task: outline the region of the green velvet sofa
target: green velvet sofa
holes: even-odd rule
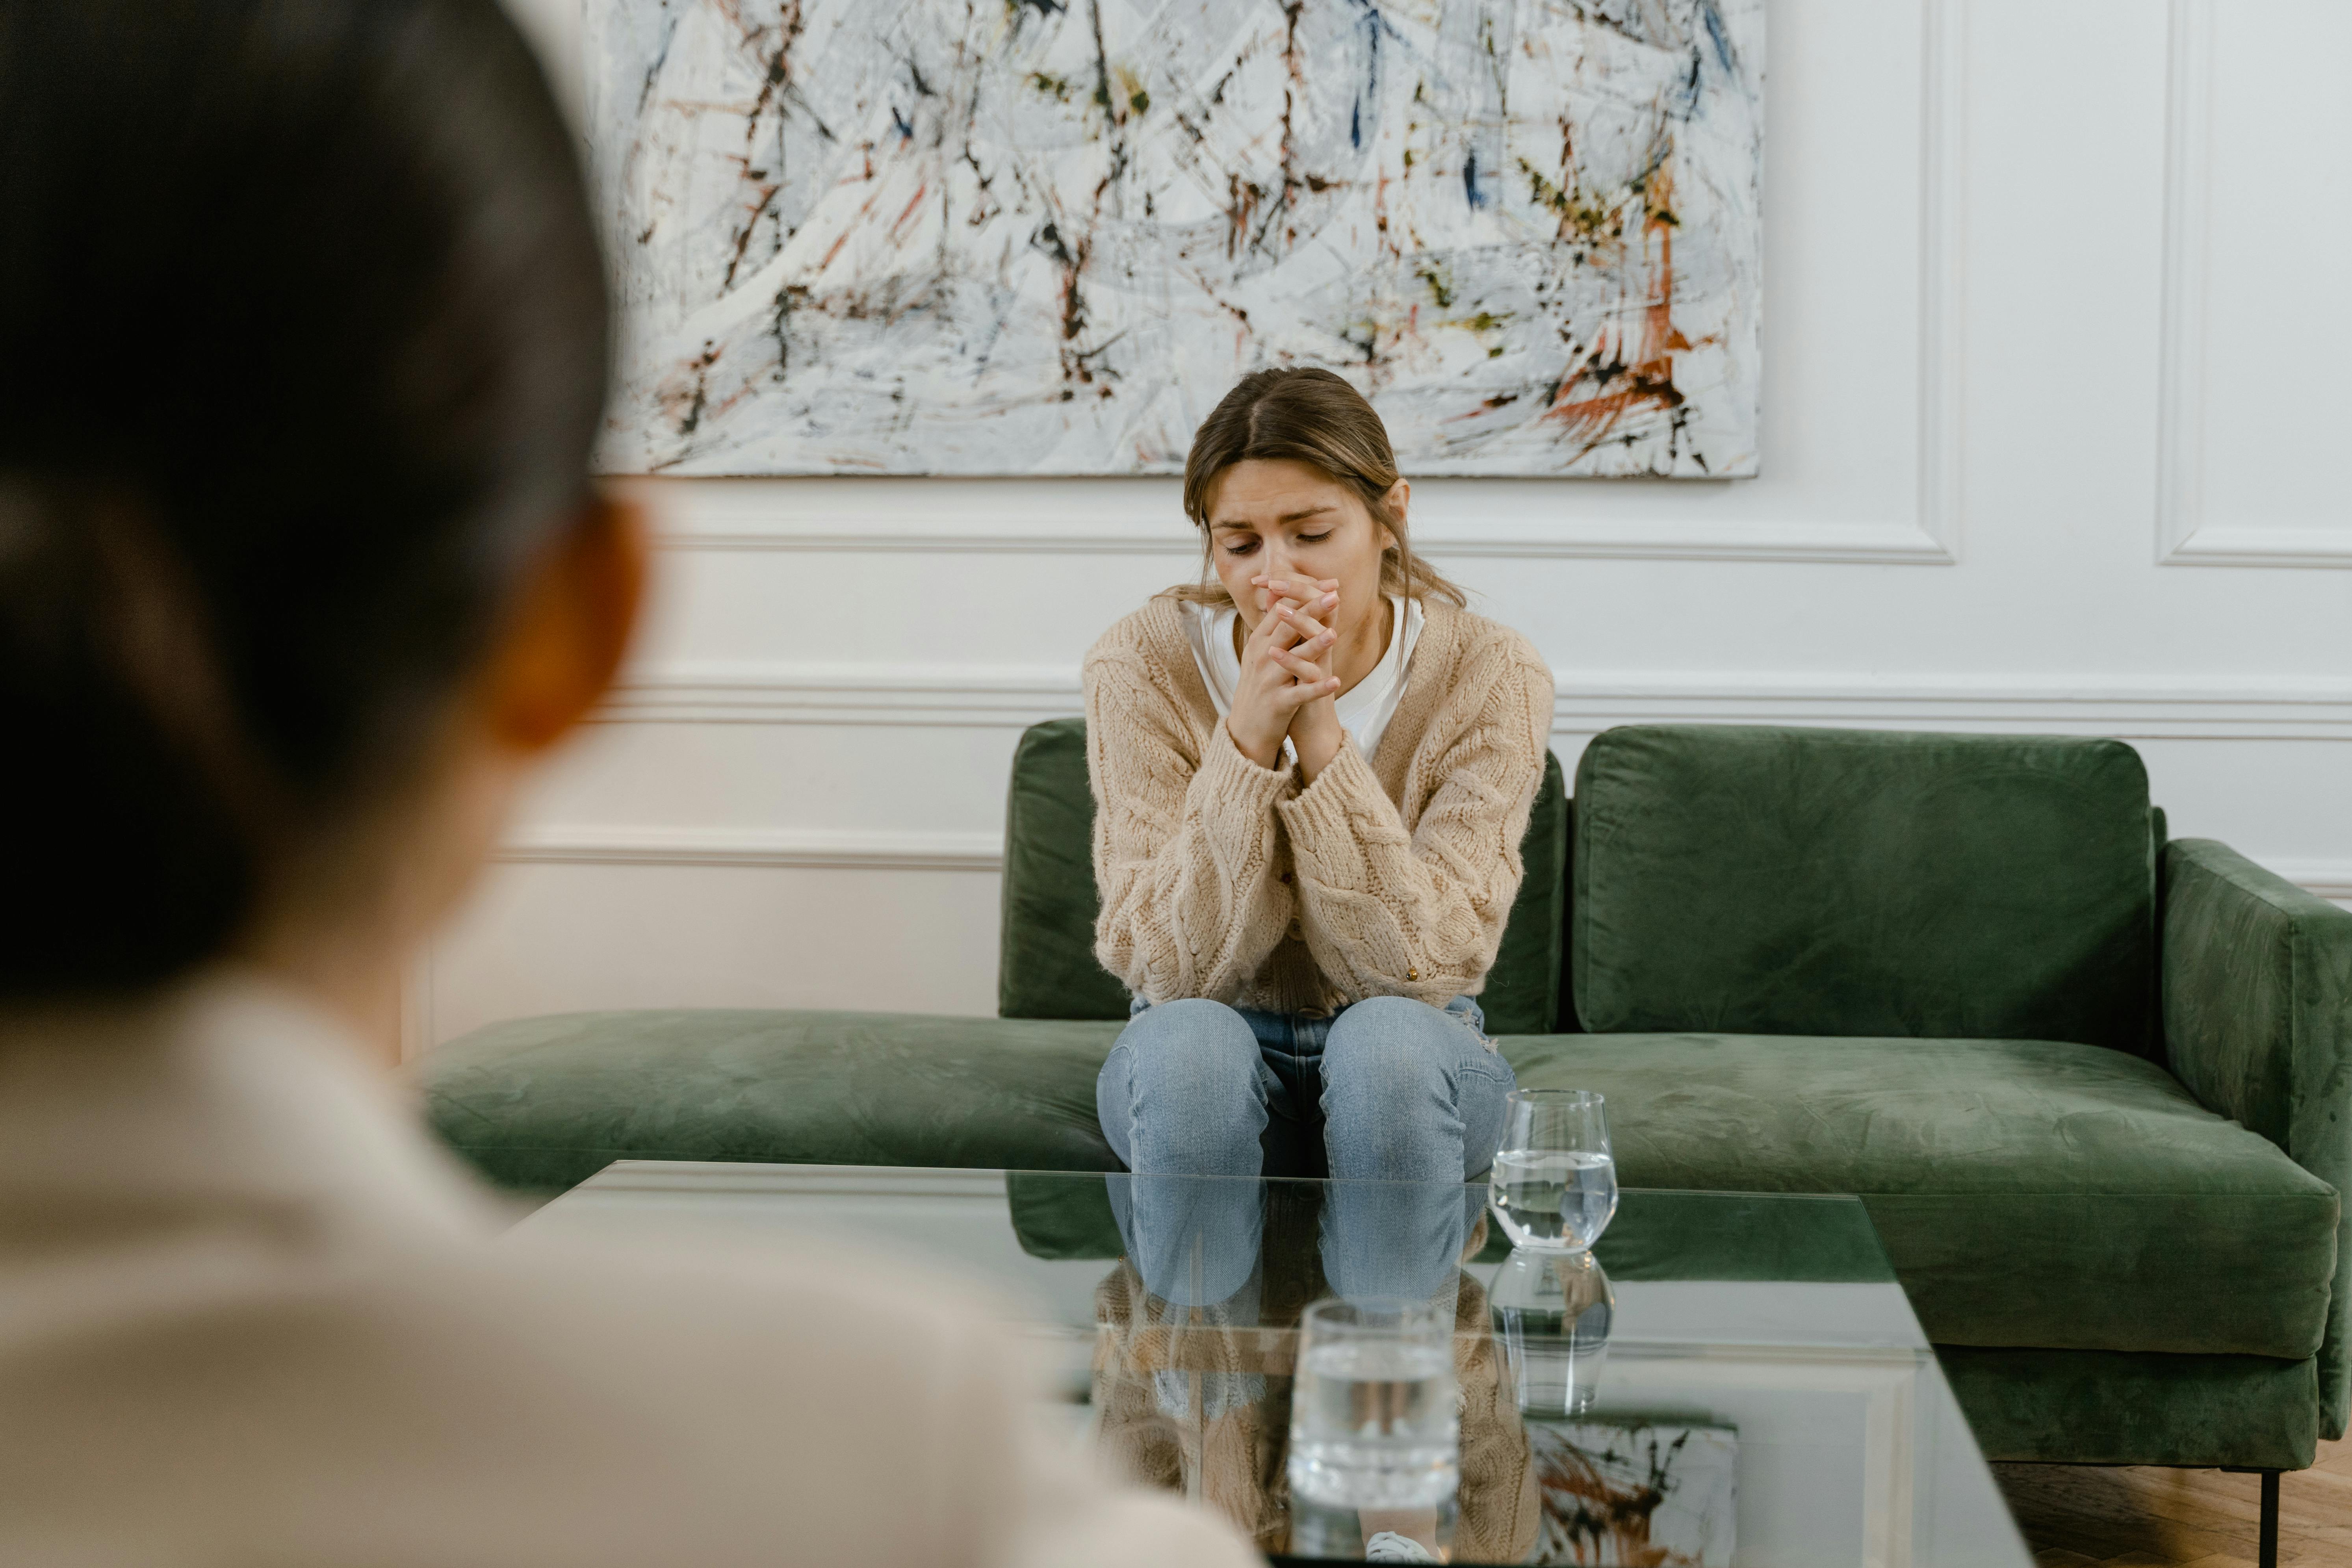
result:
[[[2210,840],[2168,840],[2137,752],[2115,741],[1707,726],[1640,726],[1607,731],[1586,749],[1570,796],[1552,763],[1523,848],[1528,876],[1483,1002],[1523,1085],[1595,1088],[1608,1096],[1622,1179],[1633,1186],[1859,1194],[1990,1458],[2299,1469],[2347,1426],[2347,1269],[2341,1189],[2352,1161],[2352,918]],[[1124,991],[1094,963],[1083,727],[1061,720],[1024,735],[1010,793],[999,1018],[834,1012],[671,1011],[530,1018],[485,1029],[427,1058],[424,1088],[439,1132],[495,1181],[518,1189],[560,1189],[623,1156],[1116,1170],[1093,1115],[1093,1078],[1127,1012]]]

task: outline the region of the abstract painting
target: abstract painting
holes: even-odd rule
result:
[[[1735,1552],[1737,1433],[1727,1426],[1594,1422],[1530,1422],[1528,1428],[1544,1503],[1539,1537],[1528,1563],[1593,1568],[1729,1568]]]
[[[601,459],[610,471],[684,474],[1111,474],[1180,470],[1193,429],[1240,374],[1267,365],[1327,365],[1372,399],[1412,474],[1727,477],[1757,471],[1763,0],[588,0],[589,134],[622,302],[620,383]]]

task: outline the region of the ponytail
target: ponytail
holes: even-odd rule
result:
[[[10,897],[17,927],[0,960],[0,994],[103,993],[148,986],[221,947],[247,913],[257,880],[258,803],[243,779],[233,723],[184,580],[126,503],[22,480],[0,481],[0,715],[16,759],[0,773],[0,816],[16,838]]]

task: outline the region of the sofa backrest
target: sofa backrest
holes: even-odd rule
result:
[[[1664,724],[1612,729],[1592,740],[1577,768],[1570,955],[1574,1007],[1586,1029],[2048,1039],[2094,1043],[2151,1055],[2156,863],[2146,771],[2133,748],[2110,740]]]
[[[1093,926],[1100,906],[1091,868],[1090,841],[1093,805],[1087,768],[1084,720],[1062,718],[1028,728],[1016,746],[1008,800],[1000,969],[1001,1017],[1125,1019],[1129,1000],[1125,986],[1101,968],[1093,955]],[[1497,960],[1480,999],[1490,1033],[1538,1034],[1550,1030],[1558,1005],[1565,914],[1563,906],[1568,833],[1563,773],[1556,758],[1547,755],[1545,775],[1521,848],[1526,871]]]

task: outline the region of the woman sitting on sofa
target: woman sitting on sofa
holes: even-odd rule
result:
[[[1099,961],[1134,993],[1132,1015],[1097,1079],[1097,1111],[1109,1143],[1134,1172],[1171,1175],[1329,1174],[1339,1179],[1458,1181],[1485,1171],[1496,1148],[1514,1074],[1487,1038],[1475,998],[1495,959],[1522,871],[1518,847],[1542,773],[1554,694],[1549,671],[1523,636],[1465,610],[1462,593],[1412,553],[1406,531],[1409,492],[1377,412],[1336,374],[1300,368],[1244,377],[1204,422],[1189,454],[1182,494],[1216,581],[1164,592],[1106,632],[1085,662]]]

